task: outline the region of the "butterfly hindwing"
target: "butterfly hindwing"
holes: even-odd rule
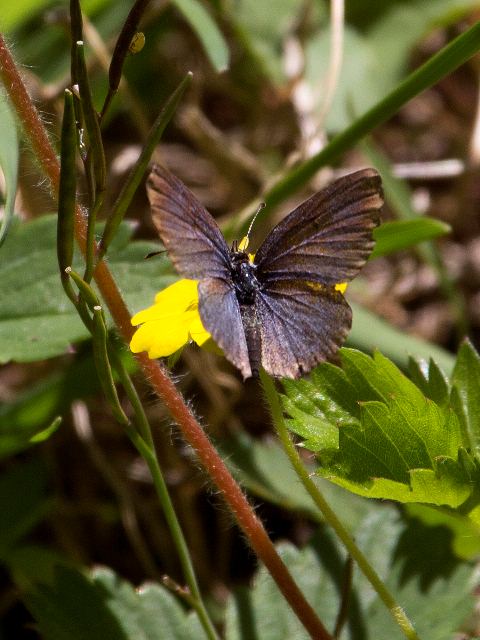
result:
[[[342,294],[333,288],[314,283],[278,281],[267,286],[257,295],[255,303],[260,336],[261,361],[265,370],[273,376],[295,378],[309,371],[317,364],[331,358],[343,343],[351,326],[352,312]]]
[[[203,325],[212,336],[217,345],[222,349],[226,357],[241,371],[244,379],[252,375],[245,333],[240,312],[240,308],[233,285],[223,279],[209,278],[201,281],[198,286],[199,298],[199,312]]]
[[[380,176],[374,169],[364,169],[339,179],[301,204],[275,227],[267,237],[256,253],[257,277],[263,283],[285,280],[299,280],[312,281],[331,286],[352,279],[365,263],[373,247],[372,231],[379,221],[378,213],[383,203]]]
[[[213,277],[229,277],[230,272],[229,261],[229,249],[216,222],[185,185],[167,170],[159,165],[155,165],[147,181],[147,191],[152,210],[152,219],[175,267],[180,274],[187,278],[198,279]]]

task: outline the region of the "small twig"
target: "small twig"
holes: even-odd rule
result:
[[[477,96],[477,100],[475,118],[474,125],[470,141],[469,150],[469,159],[472,167],[477,167],[480,163],[480,74],[478,77]]]
[[[331,0],[330,5],[330,49],[329,64],[322,88],[323,93],[317,118],[317,132],[324,127],[324,121],[330,110],[339,80],[342,65],[343,55],[344,27],[344,0]]]
[[[262,186],[266,178],[265,171],[254,156],[243,146],[237,141],[228,137],[210,122],[206,116],[194,104],[181,108],[177,116],[178,121],[186,135],[196,144],[198,148],[220,168],[223,174],[229,175],[235,178],[241,177],[257,187]]]

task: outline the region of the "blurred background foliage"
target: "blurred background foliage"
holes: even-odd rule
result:
[[[102,129],[109,170],[106,210],[114,201],[159,109],[188,70],[195,77],[155,155],[186,183],[226,230],[253,212],[252,201],[297,159],[306,159],[394,88],[410,71],[479,19],[480,2],[471,0],[401,0],[346,2],[343,62],[330,106],[323,101],[331,51],[328,3],[317,0],[210,0],[155,1],[149,4],[141,24],[146,46],[126,60],[123,82]],[[134,584],[166,574],[179,580],[179,567],[145,467],[115,423],[98,387],[89,341],[60,287],[54,253],[54,206],[28,150],[21,147],[16,219],[0,252],[0,452],[2,463],[0,486],[1,638],[37,638],[29,617],[43,608],[41,594],[24,602],[21,596],[31,584],[48,576],[54,591],[73,568],[104,564]],[[478,176],[480,153],[478,94],[478,56],[410,102],[362,145],[345,154],[341,165],[320,170],[309,187],[314,191],[338,172],[374,164],[386,178],[386,221],[427,214],[451,226],[451,233],[437,242],[373,259],[348,291],[356,317],[349,343],[369,351],[378,346],[404,368],[409,354],[434,357],[447,372],[465,330],[478,348],[480,333],[480,195]],[[223,358],[188,347],[173,369],[181,388],[243,482],[273,538],[303,544],[315,535],[328,536],[294,476],[289,481],[284,458],[272,439],[268,417],[255,381],[244,383]],[[138,378],[155,434],[158,453],[204,589],[219,620],[230,588],[246,583],[256,564],[217,496],[211,494],[188,449],[178,438],[162,406],[150,398],[147,385]],[[0,22],[54,141],[59,139],[63,92],[70,80],[68,4],[41,0],[17,0],[3,5]],[[107,258],[133,313],[151,303],[154,293],[176,279],[166,256],[144,262],[143,257],[157,247],[143,188],[139,190]],[[467,574],[452,553],[452,530],[444,523],[420,524],[419,512],[405,517],[401,527],[394,509],[360,499],[335,486],[324,486],[344,522],[354,531],[368,517],[390,520],[396,536],[382,559],[407,557],[416,537],[406,535],[414,527],[435,529],[439,555],[451,563],[450,576],[466,609],[454,603],[459,621],[466,620],[471,603],[465,597]],[[82,4],[88,67],[96,106],[100,109],[108,86],[108,64],[115,41],[132,4],[130,0],[85,0]],[[261,220],[252,237],[256,247],[268,229],[310,191],[304,189]],[[0,156],[3,166],[14,166],[5,159],[16,147],[10,115],[0,119]],[[230,600],[226,624],[233,639],[236,615]],[[108,590],[112,577],[105,569],[97,579]],[[8,207],[13,177],[4,172]],[[59,560],[67,567],[55,575],[53,567]],[[381,630],[382,613],[370,613]],[[125,353],[125,364],[134,372],[134,361]],[[475,620],[464,626],[474,634]],[[410,595],[414,608],[418,593]]]

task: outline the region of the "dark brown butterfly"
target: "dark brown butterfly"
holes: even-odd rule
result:
[[[247,377],[258,375],[260,365],[273,376],[295,378],[311,370],[315,365],[332,357],[343,343],[351,326],[351,309],[335,285],[349,281],[356,276],[366,261],[373,247],[372,229],[379,223],[379,211],[383,203],[380,177],[374,169],[365,169],[342,177],[298,206],[272,230],[258,250],[252,264],[247,253],[239,249],[235,242],[230,250],[213,218],[179,179],[160,166],[155,166],[148,180],[147,188],[154,223],[177,271],[186,278],[198,280],[199,310],[202,323],[229,360]]]

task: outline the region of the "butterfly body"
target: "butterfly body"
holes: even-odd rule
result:
[[[161,166],[155,166],[148,181],[147,189],[152,208],[152,217],[162,240],[178,272],[187,278],[198,280],[199,310],[202,323],[229,360],[240,370],[245,378],[257,374],[261,366],[273,376],[295,378],[309,371],[317,364],[332,357],[344,341],[351,325],[351,310],[341,293],[334,286],[352,279],[365,263],[373,247],[372,231],[379,221],[379,211],[383,203],[380,177],[374,169],[365,169],[339,179],[298,206],[273,229],[256,252],[254,260],[235,244],[229,249],[215,221],[183,183]]]
[[[257,292],[260,290],[261,286],[256,276],[256,265],[250,259],[246,252],[232,249],[230,258],[231,262],[231,275],[239,304],[251,305],[254,304]]]

